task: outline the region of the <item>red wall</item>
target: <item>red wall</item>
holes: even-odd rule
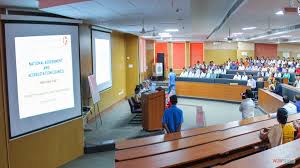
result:
[[[190,43],[190,65],[192,66],[198,62],[196,61],[200,61],[200,63],[203,63],[203,56],[204,44],[202,43]]]
[[[262,57],[263,57],[268,58],[266,57],[272,58],[276,58],[277,56],[277,44],[268,44],[256,43],[255,46],[255,57],[261,58]]]
[[[183,69],[181,68],[185,67],[185,43],[173,43],[173,69]]]
[[[166,42],[155,42],[155,64],[157,61],[157,53],[164,53],[165,63],[165,69],[167,70],[169,69],[168,64],[168,43]]]

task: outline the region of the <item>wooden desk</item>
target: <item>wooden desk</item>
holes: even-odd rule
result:
[[[292,164],[288,165],[284,160],[284,159],[293,160],[297,161],[300,157],[300,139],[293,141],[273,148],[244,158],[234,161],[222,166],[216,166],[219,168],[231,168],[236,167],[251,168],[255,167],[260,168],[258,167],[270,168],[287,166],[291,166],[289,167],[296,166]]]
[[[238,85],[220,84],[207,83],[195,82],[187,82],[180,81],[176,82],[176,94],[179,96],[192,97],[199,98],[212,99],[228,101],[241,102],[242,99],[240,94],[244,92],[245,92],[246,89],[250,89],[250,87],[242,85]]]
[[[277,119],[268,120],[248,125],[238,127],[222,131],[213,132],[201,135],[189,137],[190,138],[184,138],[172,141],[165,142],[151,145],[121,150],[115,152],[115,157],[116,161],[123,161],[138,158],[161,154],[163,153],[170,152],[204,144],[207,143],[217,141],[222,141],[234,137],[258,131],[263,128],[270,127],[278,123]],[[289,122],[295,120],[300,119],[300,114],[290,115],[288,120]]]
[[[147,92],[143,93],[141,98],[142,112],[142,125],[144,130],[151,131],[162,129],[162,120],[165,107],[165,92],[163,91],[156,91],[154,92]]]
[[[274,93],[270,91],[262,89],[259,89],[258,94],[259,100],[258,98],[258,103],[260,108],[267,113],[274,113],[278,111],[276,110],[284,105],[284,104],[281,96]]]
[[[267,115],[262,115],[264,116],[260,116],[243,120],[238,121],[234,121],[224,124],[215,125],[202,128],[197,128],[174,133],[159,135],[148,137],[121,141],[117,143],[116,144],[116,149],[118,150],[122,150],[130,148],[138,147],[143,146],[159,143],[178,139],[185,138],[193,136],[200,135],[208,133],[217,131],[221,131],[232,128],[238,127],[244,125],[252,124],[256,122],[259,122],[264,121],[270,119]]]

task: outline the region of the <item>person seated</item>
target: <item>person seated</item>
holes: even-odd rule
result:
[[[227,73],[227,69],[223,67],[222,69],[221,67],[221,74],[226,74]]]
[[[200,75],[200,78],[206,78],[206,74],[207,75],[205,70],[203,70]]]
[[[283,74],[282,78],[287,78],[289,81],[290,77],[290,73],[287,72],[287,71]]]
[[[242,97],[243,99],[240,105],[239,110],[242,114],[242,119],[246,119],[254,117],[254,112],[255,104],[252,99],[253,98],[253,94],[251,90],[247,89],[245,93],[242,94]]]
[[[281,74],[279,71],[277,71],[274,73],[274,77],[277,78],[281,78],[282,75]]]
[[[241,78],[241,80],[246,80],[244,81],[248,80],[248,76],[247,76],[246,72],[244,72]]]
[[[270,74],[270,69],[267,69],[267,70],[264,74],[265,77],[269,77],[271,73]]]
[[[291,73],[295,73],[295,69],[296,70],[294,66],[295,65],[290,65],[288,69],[288,72]]]
[[[291,102],[287,96],[283,96],[283,98],[284,106],[282,108],[286,109],[286,110],[288,114],[289,115],[296,114],[297,112],[297,108],[294,103]],[[269,113],[268,115],[273,118],[274,117],[276,116],[276,113]]]
[[[136,104],[140,104],[141,102],[141,94],[139,85],[136,85],[135,90],[134,100]]]
[[[274,90],[272,92],[277,94],[281,96],[282,96],[282,86],[280,82],[276,79],[274,83]]]
[[[293,85],[293,86],[297,88],[300,88],[300,76],[298,75],[297,74],[296,79]]]
[[[264,73],[261,69],[259,72],[258,70],[257,76],[264,76]]]
[[[263,82],[264,80],[264,76],[263,78],[262,74],[260,74],[257,79],[258,82]]]
[[[239,66],[238,69],[238,70],[242,70],[241,71],[245,70],[245,66],[243,64]]]
[[[300,113],[300,95],[296,95],[295,97],[296,103],[295,101],[295,105],[297,108],[297,113]]]
[[[300,74],[300,64],[298,64],[295,71],[296,74]]]
[[[200,69],[201,67],[200,61],[198,59],[196,66],[197,69]]]
[[[206,74],[205,78],[210,78],[211,76],[211,72],[213,71],[208,71]]]
[[[253,79],[252,73],[251,75],[250,73],[249,78],[247,82],[247,86],[251,86],[250,87],[253,92],[256,88],[256,83],[255,79]]]
[[[279,64],[277,70],[278,72],[282,72],[282,66],[283,65]]]
[[[271,129],[266,128],[262,129],[259,136],[262,140],[271,142],[270,143],[270,148],[274,147],[287,143],[294,140],[295,138],[295,131],[299,129],[299,125],[296,121],[292,123],[287,123],[288,115],[288,114],[287,110],[283,108],[278,108],[276,116],[277,116],[277,120],[279,124],[277,124],[270,128]]]
[[[183,70],[180,75],[180,77],[187,77],[188,76],[188,72],[185,67],[184,69],[183,67]]]
[[[214,70],[213,69],[211,75],[210,73],[210,78],[214,78],[213,79],[217,78],[217,73],[216,75]]]
[[[258,66],[254,65],[256,66],[253,66],[252,71],[258,71]]]
[[[191,70],[188,75],[188,78],[193,78],[194,76],[194,70]]]
[[[180,109],[176,106],[177,102],[177,96],[175,95],[173,95],[170,97],[171,107],[165,110],[164,113],[162,121],[162,124],[167,133],[180,132],[181,130],[181,126],[183,122],[183,113],[181,109]]]
[[[233,80],[234,79],[235,80],[241,80],[241,74],[240,76],[238,71],[235,76],[234,74]]]
[[[201,71],[202,70],[198,69],[197,68],[196,73],[194,77],[196,78],[200,78]]]

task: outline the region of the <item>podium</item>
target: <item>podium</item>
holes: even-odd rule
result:
[[[162,125],[162,118],[164,113],[165,105],[165,92],[164,90],[162,91],[146,92],[142,94],[141,100],[142,110],[142,125],[144,130],[149,131],[161,130],[163,128]]]

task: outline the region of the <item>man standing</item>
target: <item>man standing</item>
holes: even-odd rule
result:
[[[256,88],[256,81],[254,80],[252,75],[250,73],[249,78],[247,84],[247,86],[250,86],[252,91],[254,91]]]
[[[240,105],[239,110],[242,114],[242,119],[246,119],[254,117],[254,112],[255,104],[252,99],[253,98],[253,94],[251,90],[247,89],[245,93],[244,94],[245,98]]]
[[[170,68],[170,72],[168,76],[169,80],[169,86],[168,95],[173,89],[175,92],[175,86],[176,78],[176,74],[174,73],[172,68]]]
[[[183,122],[183,113],[181,109],[180,109],[176,106],[177,102],[177,96],[175,95],[173,95],[170,97],[171,107],[165,110],[162,121],[163,126],[165,129],[167,133],[178,132],[181,130],[181,126]]]

